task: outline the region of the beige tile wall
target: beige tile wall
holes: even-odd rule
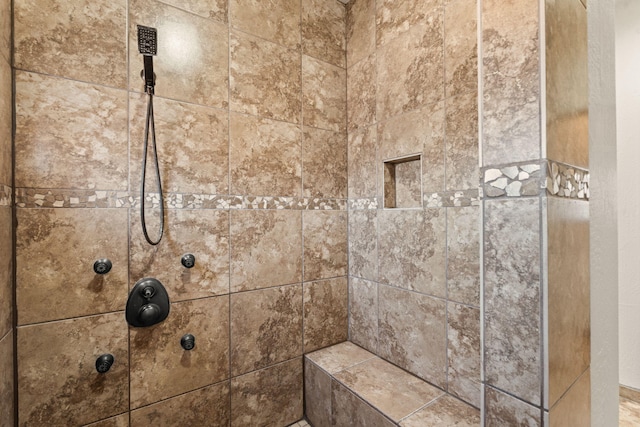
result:
[[[446,192],[477,191],[478,179],[476,0],[389,1],[352,0],[347,7],[347,92],[349,230],[349,288],[350,340],[475,406],[480,407],[480,352],[479,209],[477,205],[455,206]],[[419,189],[417,208],[384,209],[384,161],[420,155],[419,170],[412,174],[396,174],[396,187]]]
[[[113,1],[20,0],[14,1],[16,90],[16,178],[18,193],[17,263],[19,391],[20,425],[50,424],[106,426],[164,424],[168,425],[287,426],[303,416],[302,353],[347,340],[347,150],[345,6],[324,0],[263,2],[255,0],[164,1],[148,0]],[[136,23],[158,28],[159,48],[154,64],[157,81],[154,111],[162,180],[167,199],[166,228],[162,242],[153,248],[144,241],[140,228],[139,197],[145,100],[141,78],[142,59],[137,50]],[[2,247],[0,306],[0,425],[12,424],[12,356],[10,246]],[[156,277],[167,287],[172,303],[168,320],[151,328],[128,328],[123,312],[130,287],[142,277]],[[0,186],[11,185],[9,150],[11,139],[11,80],[9,36],[2,34],[1,57],[0,107]],[[8,202],[0,207],[0,242],[11,242],[11,216]],[[97,374],[94,360],[103,353],[113,353],[116,362],[107,374]],[[106,276],[96,276],[91,267],[97,258],[110,258],[114,268]],[[183,351],[179,339],[188,332],[196,336],[195,350]],[[194,253],[197,265],[188,271],[179,264],[184,253]],[[11,22],[9,1],[2,1],[2,22]],[[158,209],[147,211],[154,235]]]

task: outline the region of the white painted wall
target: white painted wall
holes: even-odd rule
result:
[[[618,426],[618,367],[619,363],[618,342],[618,263],[616,184],[617,180],[616,157],[615,52],[615,0],[588,0],[589,77],[589,147],[591,196],[590,200],[591,294],[591,380],[592,384],[591,391],[592,427]]]
[[[620,383],[640,390],[640,0],[616,0],[616,96],[618,175],[618,191],[620,203],[618,207],[618,226],[621,231],[618,238],[619,286],[619,325]]]

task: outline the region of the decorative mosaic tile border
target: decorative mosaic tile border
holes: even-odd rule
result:
[[[465,190],[433,193],[424,195],[424,206],[427,208],[450,207],[466,207],[480,204],[480,193],[478,189],[471,189],[469,190]]]
[[[374,197],[375,198],[365,198],[349,199],[349,210],[375,210],[379,208],[378,198]]]
[[[551,196],[585,200],[589,199],[589,171],[549,160],[543,160],[542,162],[510,165],[497,168],[486,168],[483,172],[483,189],[484,197],[492,198],[499,197],[518,197],[537,196],[543,194]]]
[[[0,207],[6,207],[11,206],[11,195],[12,191],[10,186],[4,185],[0,185]]]
[[[168,209],[217,209],[221,210],[236,209],[266,209],[313,210],[347,210],[347,199],[306,198],[302,197],[265,197],[201,194],[170,193],[165,195],[165,204]],[[16,206],[23,208],[129,208],[139,207],[140,202],[140,195],[128,192],[106,191],[42,189],[18,188],[16,192]],[[146,197],[146,206],[150,208],[158,208],[160,200],[158,193],[149,193]]]

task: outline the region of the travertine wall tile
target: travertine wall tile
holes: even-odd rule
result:
[[[297,358],[287,362],[232,379],[231,384],[231,426],[250,426],[279,427],[288,425],[301,419],[303,415],[303,373],[302,358]]]
[[[576,426],[586,426],[591,425],[591,384],[590,371],[588,368],[579,378],[566,393],[549,412],[549,426],[553,427]],[[621,416],[620,425],[625,425]],[[636,422],[637,418],[633,420]]]
[[[132,213],[129,232],[130,240],[130,279],[133,283],[145,277],[156,277],[166,288],[172,301],[178,301],[229,294],[229,212],[203,209],[191,210],[181,210],[171,209],[166,212],[166,228],[161,242],[155,246],[148,245],[143,236],[138,212]],[[194,254],[196,262],[189,270],[181,264],[181,257],[187,253]],[[149,227],[149,232],[154,237],[155,229]]]
[[[547,197],[547,233],[548,255],[547,259],[548,329],[548,374],[549,396],[544,408],[550,409],[560,399],[584,371],[589,368],[591,351],[590,340],[590,314],[589,237],[589,204],[583,201]],[[565,257],[567,253],[571,254],[570,258]]]
[[[449,302],[447,306],[447,328],[448,392],[475,406],[480,408],[481,396],[481,351],[480,310],[463,305]]]
[[[139,75],[143,67],[143,59],[137,48],[137,24],[157,28],[158,32],[158,53],[154,60],[154,72],[156,76],[155,94],[159,96],[193,103],[222,108],[228,107],[229,57],[229,34],[227,25],[186,12],[153,0],[131,0],[129,6],[129,91],[144,92],[144,82]]]
[[[322,0],[302,0],[302,21],[301,25],[303,53],[343,68],[346,68],[346,7],[340,3]]]
[[[541,410],[509,395],[498,390],[487,386],[485,392],[485,427],[492,427],[514,426],[519,425],[534,427],[542,426]]]
[[[6,334],[4,337],[0,337],[0,424],[8,426],[14,425],[14,376],[13,361],[14,357],[13,332]]]
[[[484,364],[486,382],[536,405],[541,405],[541,383],[542,379],[540,339],[541,329],[540,297],[541,293],[540,274],[540,203],[538,199],[519,199],[515,200],[489,200],[485,202],[484,261],[485,286],[484,291]]]
[[[163,190],[169,192],[222,194],[228,194],[229,154],[229,117],[226,111],[156,97],[154,103],[155,129]],[[130,181],[129,188],[133,191],[139,191],[141,179],[141,165],[143,152],[147,97],[142,94],[131,94],[129,107],[130,139]],[[149,148],[147,163],[147,189],[156,193],[155,172],[152,167],[153,149]]]
[[[343,198],[347,198],[347,135],[343,132],[336,132],[308,127],[304,127],[303,140],[303,197]]]
[[[12,42],[12,9],[11,11],[12,2],[7,0],[3,0],[0,4],[0,58],[4,59],[4,62],[10,65],[11,60]]]
[[[13,251],[12,236],[13,232],[12,227],[13,222],[11,209],[8,207],[0,207],[0,339],[13,328]]]
[[[376,41],[378,47],[387,43],[403,35],[408,31],[414,28],[419,28],[421,33],[425,34],[429,42],[433,44],[442,40],[443,22],[444,17],[443,0],[382,0],[376,2]]]
[[[454,426],[466,426],[473,427],[481,425],[480,414],[478,410],[459,401],[449,396],[439,397],[434,403],[429,404],[426,408],[422,409],[410,416],[400,423],[400,427],[410,427],[441,426],[447,425]]]
[[[495,0],[487,0],[482,3],[482,24],[483,110],[483,165],[494,165],[539,159],[541,154],[540,114],[539,23],[538,3]]]
[[[20,209],[17,213],[18,220],[16,253],[17,283],[18,325],[26,324],[122,310],[125,306],[128,289],[127,234],[127,210],[53,209]],[[113,269],[105,275],[98,275],[93,270],[94,261],[103,258],[111,259]]]
[[[231,292],[235,292],[288,284],[298,283],[302,282],[302,217],[299,211],[284,210],[276,211],[247,211],[231,211],[230,237],[231,241]]]
[[[304,266],[304,281],[308,281],[343,276],[347,275],[347,213],[343,211],[303,211]]]
[[[446,296],[446,269],[445,260],[446,238],[446,212],[442,209],[428,209],[426,210],[384,210],[379,212],[378,255],[378,263],[380,270],[380,282],[410,290],[441,297]]]
[[[301,94],[302,82],[301,57],[299,52],[271,42],[236,31],[232,31],[230,37],[230,110],[295,123],[301,123],[302,105]]]
[[[478,205],[460,208],[447,208],[447,298],[450,300],[478,307],[480,306],[480,223],[481,219]]]
[[[348,198],[354,198],[375,197],[377,193],[377,125],[366,127],[348,132]]]
[[[95,423],[87,424],[86,427],[129,427],[130,419],[128,411],[127,413],[96,422]]]
[[[307,126],[341,132],[346,131],[346,70],[303,54],[302,61],[302,83],[303,105],[303,124]]]
[[[14,108],[12,102],[12,90],[13,86],[12,79],[12,69],[8,59],[0,58],[0,185],[10,185],[12,182],[12,144],[13,112]],[[4,16],[0,10],[0,19],[4,19]],[[7,18],[10,19],[10,13],[7,12]],[[10,2],[4,1],[3,3],[10,5]]]
[[[445,66],[446,94],[447,98],[464,93],[477,93],[478,87],[477,28],[477,0],[444,0],[445,52]]]
[[[229,0],[229,19],[232,27],[292,49],[299,49],[301,41],[301,30],[300,26],[301,16],[301,1],[277,0],[267,2],[256,0]]]
[[[18,368],[19,424],[24,425],[81,425],[124,412],[128,409],[129,389],[129,360],[127,334],[127,326],[122,312],[114,313],[18,328],[18,340],[17,357],[20,362]],[[104,353],[113,354],[115,361],[107,373],[101,374],[96,371],[95,360]]]
[[[442,26],[439,31],[425,32],[423,26],[415,26],[408,31],[399,36],[394,40],[378,48],[376,52],[377,67],[376,109],[379,120],[383,120],[405,112],[411,111],[421,106],[441,101],[444,97],[444,60]],[[431,0],[419,3],[431,3]]]
[[[102,0],[96,1],[83,0],[72,5],[63,0],[56,0],[45,2],[30,0],[20,0],[15,2],[14,9],[15,36],[14,63],[16,68],[122,88],[126,87],[127,45],[126,35],[123,31],[127,21],[127,2],[123,0]]]
[[[229,375],[229,297],[213,297],[196,300],[171,303],[171,314],[164,322],[149,328],[131,328],[130,333],[131,371],[130,375],[131,391],[131,409],[133,409],[228,379]],[[195,347],[189,351],[183,349],[180,344],[181,337],[188,333],[195,335]]]
[[[440,387],[446,387],[447,378],[446,311],[446,303],[442,300],[396,288],[380,285],[379,290],[379,355],[385,359],[407,370],[415,375]]]
[[[349,223],[349,275],[374,281],[378,281],[378,243],[377,239],[378,221],[378,210],[370,209],[372,210],[350,210],[348,219]]]
[[[332,395],[332,380],[329,374],[325,372],[312,362],[305,358],[304,361],[304,383],[305,415],[314,427],[332,427],[332,407],[331,403]]]
[[[206,18],[210,18],[227,24],[228,18],[228,0],[161,0],[162,2],[185,10]]]
[[[305,353],[345,341],[348,337],[348,281],[346,277],[308,283],[304,283],[304,335],[303,340]]]
[[[358,129],[372,125],[376,120],[376,58],[374,53],[348,69],[347,88],[347,126],[350,133]]]
[[[373,52],[376,47],[376,0],[351,0],[347,6],[346,27],[347,51],[347,66],[350,67]]]
[[[396,425],[382,414],[361,399],[337,381],[332,380],[331,386],[332,412],[332,418],[335,426],[360,425],[365,426],[392,427]]]
[[[473,92],[446,99],[446,122],[445,126],[446,148],[446,189],[455,190],[477,188],[479,183],[478,116],[477,93]]]
[[[377,353],[378,347],[378,283],[363,280],[352,276],[349,280],[349,339],[353,342],[374,353]]]
[[[372,354],[349,341],[344,342],[330,347],[322,349],[306,355],[305,357],[314,363],[328,373],[332,375],[376,357]]]
[[[138,409],[131,412],[131,426],[153,425],[162,427],[181,426],[197,426],[228,427],[230,416],[229,393],[230,386],[228,381],[203,388]]]
[[[16,135],[15,139],[16,171],[16,186],[20,187],[101,189],[126,190],[128,170],[127,127],[127,95],[125,91],[26,72],[16,72]]]
[[[302,160],[301,155],[302,134],[300,126],[284,122],[240,114],[232,113],[230,117],[230,168],[231,190],[232,194],[292,196],[300,196],[302,183]]]
[[[234,376],[270,366],[283,361],[302,355],[303,313],[303,292],[302,285],[292,285],[239,293],[231,295],[231,371]]]

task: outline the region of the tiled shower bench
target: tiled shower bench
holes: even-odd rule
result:
[[[344,342],[306,355],[304,362],[306,415],[313,427],[381,427],[480,426],[480,411],[465,403],[350,342]]]

